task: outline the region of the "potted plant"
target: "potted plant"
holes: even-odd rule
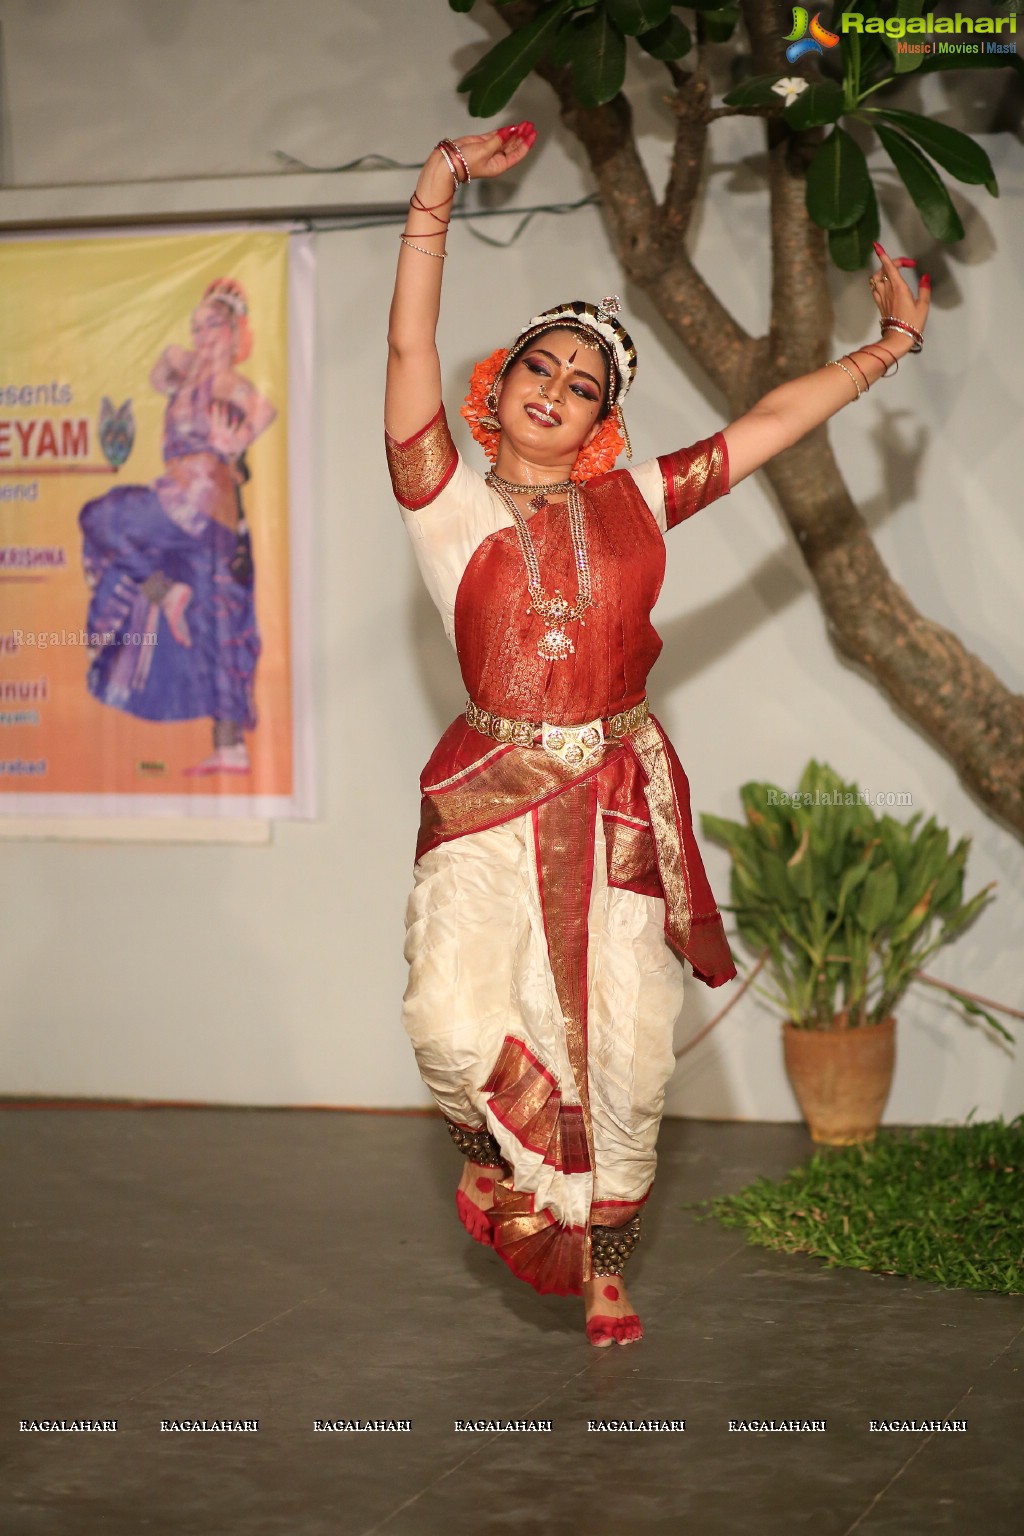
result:
[[[907,822],[874,811],[868,795],[812,759],[793,793],[760,781],[745,784],[740,791],[746,823],[706,814],[701,819],[703,833],[726,846],[731,858],[731,906],[742,941],[757,953],[771,985],[753,987],[783,1010],[784,1055],[789,1076],[814,1141],[835,1146],[873,1140],[889,1093],[895,1058],[895,1009],[929,956],[962,932],[992,899],[990,886],[964,898],[965,867],[971,840],[963,837],[951,851],[948,831],[916,812]],[[932,980],[949,992],[966,1014],[980,1016],[1009,1041],[1013,1037],[973,996]]]

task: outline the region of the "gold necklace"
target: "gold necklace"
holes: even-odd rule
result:
[[[585,509],[578,485],[572,481],[567,483],[569,525],[578,584],[577,602],[571,606],[557,588],[553,597],[547,596],[541,585],[538,558],[527,521],[505,488],[509,483],[492,471],[487,478],[509,511],[517,529],[526,568],[531,603],[526,612],[536,611],[549,625],[537,645],[537,654],[544,659],[554,661],[565,659],[576,650],[564,627],[568,623],[582,621],[582,615],[593,603],[591,575],[585,535]],[[563,489],[560,485],[548,489]],[[546,506],[546,496],[540,499]]]
[[[528,500],[528,505],[535,511],[543,510],[549,503],[547,492],[558,493],[565,493],[570,491],[574,483],[571,478],[555,483],[547,484],[540,487],[533,485],[515,483],[498,474],[492,467],[486,478],[487,482],[510,493],[523,493],[532,492]]]

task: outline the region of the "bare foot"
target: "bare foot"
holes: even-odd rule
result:
[[[207,776],[224,773],[233,774],[247,774],[250,770],[250,763],[244,742],[233,745],[216,748],[211,755],[199,763],[183,770],[186,776]]]
[[[503,1176],[502,1169],[473,1163],[467,1160],[464,1165],[457,1194],[457,1206],[462,1223],[473,1238],[484,1246],[492,1246],[491,1224],[486,1213],[494,1204],[494,1188],[496,1180]]]
[[[583,1294],[587,1323],[587,1338],[596,1347],[605,1348],[614,1343],[625,1344],[636,1342],[643,1337],[643,1328],[630,1301],[621,1275],[595,1277],[583,1283]]]

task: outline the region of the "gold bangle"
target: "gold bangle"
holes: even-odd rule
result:
[[[414,250],[426,255],[442,260],[446,259],[447,252],[439,252],[431,251],[421,246],[414,243],[404,235],[400,235],[400,242]]]
[[[858,380],[851,370],[842,361],[836,360],[831,360],[824,366],[835,366],[840,368],[844,371],[854,384],[857,393],[855,397],[859,400],[863,392]]]

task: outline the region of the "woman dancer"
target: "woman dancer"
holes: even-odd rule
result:
[[[245,292],[235,280],[221,277],[211,282],[191,319],[193,350],[169,346],[150,375],[153,387],[167,396],[163,448],[166,470],[151,486],[119,486],[84,506],[80,514],[85,572],[92,593],[87,628],[103,641],[94,648],[88,678],[89,691],[101,701],[144,719],[163,721],[211,718],[214,751],[186,774],[248,773],[250,767],[243,731],[255,728],[254,677],[260,646],[255,614],[253,570],[238,488],[248,476],[243,454],[274,419],[277,411],[236,368],[252,349]]]
[[[536,315],[511,343],[478,365],[463,414],[495,465],[485,480],[461,459],[447,430],[435,341],[450,203],[461,182],[501,175],[528,155],[537,131],[525,124],[440,143],[422,167],[401,244],[390,321],[385,423],[390,473],[422,573],[458,655],[470,704],[443,736],[422,775],[422,818],[407,924],[409,975],[403,1018],[422,1075],[466,1160],[455,1202],[466,1229],[539,1291],[583,1295],[588,1339],[598,1347],[638,1340],[643,1330],[622,1281],[655,1172],[655,1145],[673,1057],[673,1028],[683,1000],[682,956],[712,988],[736,974],[693,834],[686,774],[647,704],[645,679],[662,646],[649,620],[665,571],[664,535],[861,394],[919,342],[930,304],[927,276],[916,299],[899,269],[914,262],[884,254],[870,283],[882,318],[882,339],[769,392],[748,413],[688,448],[615,472],[624,399],[636,370],[636,350],[617,317],[618,300],[570,301]]]

